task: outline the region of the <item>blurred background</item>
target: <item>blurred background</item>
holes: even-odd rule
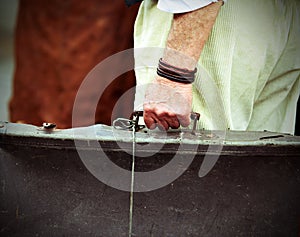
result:
[[[125,5],[124,1],[116,0],[89,0],[85,1],[77,0],[0,0],[1,30],[1,54],[0,58],[1,88],[0,120],[40,125],[44,122],[52,122],[57,124],[59,128],[67,128],[72,126],[72,110],[76,94],[81,83],[88,73],[102,60],[116,53],[133,47],[133,27],[139,4],[129,8]],[[130,71],[116,78],[109,86],[101,97],[96,110],[95,123],[111,124],[113,108],[115,117],[128,117],[133,109],[133,92],[122,101],[118,103],[118,108],[114,107],[119,98],[129,89],[135,86],[134,72]],[[91,88],[79,102],[80,117],[77,126],[83,126],[90,125],[90,117],[95,112],[95,108],[90,108],[89,101],[98,96],[99,92],[95,88]],[[105,82],[105,75],[99,77],[98,88]]]
[[[11,95],[12,89],[12,83],[14,63],[13,58],[13,40],[14,30],[16,19],[18,4],[18,0],[1,0],[0,3],[0,102],[1,100],[0,107],[0,120],[5,120],[5,121],[9,120],[8,107],[8,102]]]

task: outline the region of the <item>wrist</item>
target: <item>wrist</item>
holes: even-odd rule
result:
[[[187,92],[192,90],[192,84],[184,84],[179,82],[175,82],[165,78],[157,75],[154,80],[155,80],[156,83],[165,86],[170,87],[177,90],[178,91],[182,91],[182,90]]]
[[[197,73],[197,68],[192,69],[194,70],[189,70],[188,68],[184,67],[178,67],[166,62],[161,58],[159,61],[157,69],[157,75],[161,77],[165,78],[171,81],[180,83],[185,84],[190,84],[194,82],[196,71]]]

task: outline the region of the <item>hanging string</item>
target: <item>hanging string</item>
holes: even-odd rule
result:
[[[118,118],[114,120],[112,125],[115,129],[124,130],[131,130],[134,125],[133,121],[129,119],[123,118]]]
[[[130,195],[130,201],[129,218],[129,237],[133,236],[132,235],[132,231],[133,215],[133,202],[134,184],[134,179],[135,161],[135,131],[133,128],[132,133],[132,140],[133,138],[132,147],[132,160],[131,177]]]

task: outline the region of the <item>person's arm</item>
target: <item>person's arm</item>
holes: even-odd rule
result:
[[[191,12],[179,14],[174,14],[173,22],[167,41],[166,49],[162,60],[173,66],[180,68],[185,68],[191,70],[195,68],[205,43],[209,36],[220,8],[223,2],[219,1],[220,2],[213,3],[207,6]],[[177,128],[181,125],[184,126],[188,126],[190,122],[190,115],[192,103],[192,84],[184,84],[179,82],[175,82],[157,75],[152,84],[148,88],[146,92],[144,106],[144,120],[147,127],[152,129],[157,126],[161,129],[167,130],[169,127],[173,128]]]
[[[167,41],[167,48],[164,55],[163,59],[170,64],[180,67],[186,67],[189,69],[194,69],[199,58],[205,43],[209,36],[220,8],[222,6],[222,2],[220,0],[219,2],[213,3],[205,7],[191,12],[180,14],[174,14],[174,18],[173,22]],[[183,56],[191,57],[190,61],[185,61]],[[174,52],[180,52],[181,55],[174,54]]]

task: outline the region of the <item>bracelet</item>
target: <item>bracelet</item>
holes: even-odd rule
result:
[[[176,67],[165,62],[160,57],[157,71],[157,75],[158,75],[165,78],[170,80],[176,82],[187,84],[193,83],[195,78],[195,73],[197,72],[197,68],[193,69],[195,70],[190,70],[183,68]]]

